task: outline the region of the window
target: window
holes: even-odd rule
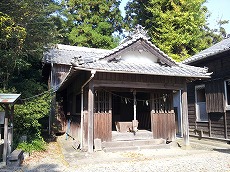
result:
[[[224,84],[225,88],[225,92],[226,106],[229,111],[230,109],[230,79],[228,80],[226,80]]]
[[[110,100],[109,92],[98,90],[95,93],[95,113],[109,113],[109,98]]]
[[[206,105],[205,90],[205,85],[199,85],[195,87],[195,91],[196,107],[196,113],[197,121],[208,121],[208,115],[206,111]]]

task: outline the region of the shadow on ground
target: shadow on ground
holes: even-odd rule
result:
[[[36,165],[31,168],[23,165],[18,167],[8,167],[0,168],[0,171],[3,172],[23,172],[27,171],[32,172],[43,172],[48,170],[50,172],[60,172],[60,168],[59,166],[54,164],[50,164],[46,163],[47,164],[41,164],[36,166]]]
[[[213,149],[213,150],[221,153],[225,153],[230,154],[230,149],[215,149],[217,148]]]

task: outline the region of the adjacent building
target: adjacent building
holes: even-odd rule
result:
[[[210,72],[212,72],[211,78],[204,80],[199,80],[188,84],[188,109],[189,123],[190,135],[219,139],[229,139],[230,135],[230,38],[226,38],[220,42],[183,61],[183,64],[188,64],[193,66],[200,67],[206,66]]]

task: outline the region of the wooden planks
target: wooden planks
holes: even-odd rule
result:
[[[207,113],[216,112],[221,112],[219,113],[225,112],[225,108],[224,91],[224,81],[222,79],[218,79],[220,80],[210,81],[205,84],[206,100],[206,105]]]
[[[173,113],[152,113],[151,116],[151,128],[153,133],[153,137],[156,139],[162,138],[165,139],[169,140],[173,140],[175,139],[176,131],[175,118],[175,114]]]
[[[112,114],[110,113],[94,113],[94,139],[98,138],[102,140],[103,141],[111,141],[112,137]]]
[[[181,89],[183,86],[184,78],[180,77],[166,76],[158,76],[148,75],[132,74],[112,73],[110,73],[98,72],[94,79],[96,79],[94,83],[96,87],[111,87],[130,88],[140,88],[159,89]]]

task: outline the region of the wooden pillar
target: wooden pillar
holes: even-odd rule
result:
[[[8,123],[9,109],[9,105],[6,104],[5,107],[6,105],[5,109],[5,113],[4,126],[4,140],[3,155],[3,162],[5,163],[7,162],[8,148]]]
[[[227,129],[228,131],[227,126],[227,119],[226,112],[224,112],[224,133],[225,139],[228,139],[228,134],[226,133],[228,133]]]
[[[109,113],[112,114],[112,95],[113,94],[109,93]]]
[[[133,103],[134,113],[134,119],[136,122],[136,90],[134,90],[133,93],[134,103],[133,101],[134,105]]]
[[[93,123],[94,121],[93,122],[94,115],[93,117],[94,113],[94,95],[93,91],[94,91],[92,82],[89,83],[88,99],[88,152],[92,153],[93,151],[93,136],[94,130],[93,132],[94,128]]]
[[[188,114],[188,110],[187,95],[187,87],[186,83],[184,83],[184,87],[182,93],[182,108],[183,124],[183,134],[184,142],[185,146],[189,146],[189,129]]]
[[[209,133],[209,137],[212,137],[212,133],[211,135],[212,131],[211,128],[212,130],[211,123],[210,114],[208,114],[208,123]],[[197,127],[196,128],[197,130]]]
[[[11,126],[10,129],[10,133],[8,133],[8,136],[11,136],[9,137],[8,138],[9,148],[8,152],[11,153],[12,152],[13,144],[13,122],[14,118],[13,120],[14,116],[14,105],[12,105],[10,109],[10,123],[11,121],[10,126]]]

